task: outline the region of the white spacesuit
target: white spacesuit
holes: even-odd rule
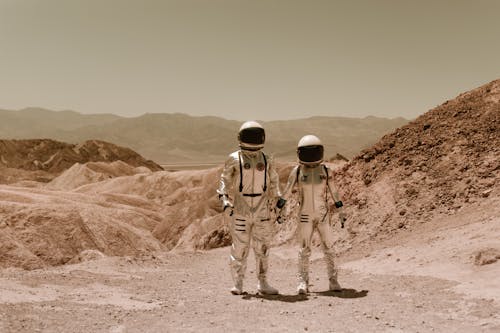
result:
[[[314,229],[318,230],[321,240],[326,263],[329,282],[329,290],[338,291],[342,289],[337,280],[337,270],[335,266],[333,244],[334,246],[333,232],[330,222],[330,213],[336,208],[340,210],[339,215],[343,228],[345,216],[342,210],[342,203],[331,182],[333,171],[323,163],[323,146],[320,140],[314,135],[306,135],[298,143],[297,153],[300,164],[292,168],[284,194],[285,198],[296,187],[299,193],[299,220],[298,231],[299,243],[298,284],[297,291],[300,295],[308,293],[309,277],[309,264],[311,252],[311,242]]]
[[[230,231],[232,238],[232,243],[230,259],[230,267],[234,285],[230,292],[237,295],[243,294],[243,280],[246,268],[246,264],[250,243],[252,242],[256,260],[256,271],[258,279],[258,291],[263,294],[277,294],[278,290],[272,287],[267,283],[266,276],[268,269],[268,259],[270,242],[274,234],[274,223],[271,219],[271,211],[276,205],[283,206],[284,200],[280,199],[279,178],[271,158],[262,151],[265,140],[265,131],[259,123],[252,121],[247,121],[241,127],[238,135],[239,145],[241,149],[229,155],[220,178],[220,185],[217,191],[224,207],[224,211],[230,216]]]

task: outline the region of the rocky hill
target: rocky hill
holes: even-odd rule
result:
[[[16,186],[0,185],[0,268],[12,266],[30,269],[64,264],[77,261],[91,251],[106,255],[139,255],[164,248],[152,234],[155,227],[162,219],[162,215],[152,212],[160,209],[156,205],[143,198],[129,196],[85,195],[64,191],[24,188]]]
[[[368,238],[388,237],[398,229],[412,229],[438,215],[443,214],[447,215],[459,213],[468,206],[475,205],[491,197],[499,196],[500,180],[500,79],[460,95],[431,110],[408,124],[385,136],[374,146],[362,152],[336,174],[336,179],[348,205],[351,217],[350,236],[358,242]]]
[[[12,139],[48,138],[74,143],[92,139],[98,139],[129,147],[146,157],[165,164],[180,163],[223,162],[227,153],[237,148],[236,133],[242,122],[214,117],[194,117],[182,114],[145,114],[138,117],[128,118],[111,115],[84,115],[70,111],[57,112],[41,109],[32,108],[19,111],[0,110],[0,138]],[[267,132],[268,143],[265,149],[282,159],[294,160],[295,156],[295,147],[301,136],[314,132],[325,141],[327,150],[332,156],[338,153],[350,157],[376,142],[383,135],[407,122],[404,118],[390,119],[373,117],[359,118],[325,117],[314,117],[305,119],[263,122]]]
[[[95,140],[91,140],[78,144],[70,144],[47,139],[36,139],[32,140],[0,140],[0,170],[2,170],[0,177],[0,183],[8,183],[25,179],[33,179],[41,181],[47,181],[63,171],[68,169],[76,163],[122,161],[133,167],[146,167],[152,171],[163,170],[160,166],[153,162],[144,158],[129,148],[122,147],[106,142]],[[30,174],[35,177],[29,177]]]
[[[71,190],[79,187],[80,186],[98,182],[118,177],[127,176],[131,176],[137,174],[148,174],[152,172],[152,170],[145,166],[135,167],[120,160],[112,162],[90,162],[82,164],[76,163],[71,167],[63,172],[48,183],[46,187],[61,190]]]

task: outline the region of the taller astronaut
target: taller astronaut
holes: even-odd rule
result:
[[[281,209],[285,202],[281,197],[279,186],[279,179],[272,158],[262,151],[265,141],[265,130],[260,124],[254,121],[247,121],[239,128],[238,139],[240,149],[230,154],[225,164],[220,180],[220,184],[217,191],[225,212],[230,218],[230,230],[232,241],[230,260],[230,267],[234,286],[231,290],[232,294],[239,295],[243,293],[243,282],[250,243],[252,242],[256,260],[256,270],[258,281],[257,289],[260,294],[278,294],[278,290],[269,285],[267,281],[268,261],[270,243],[274,233],[274,223],[271,219],[271,210],[277,206]]]

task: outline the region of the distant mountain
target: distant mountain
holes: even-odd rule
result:
[[[4,110],[0,110],[0,137],[7,139],[15,139],[51,137],[56,133],[60,132],[63,133],[77,129],[85,126],[104,125],[122,118],[111,114],[100,114],[86,115],[73,111],[53,111],[40,108],[27,108],[18,111]]]
[[[315,134],[321,139],[325,146],[325,152],[328,158],[332,157],[339,153],[350,158],[355,155],[361,150],[370,146],[379,140],[382,136],[407,123],[408,120],[401,118],[389,119],[370,116],[365,118],[325,117],[313,117],[305,119],[282,121],[274,121],[266,123],[265,125],[270,137],[267,147],[268,151],[275,152],[275,156],[285,159],[295,159],[296,153],[296,144],[301,137],[307,134]]]
[[[194,117],[183,114],[145,114],[131,119],[110,114],[86,115],[71,111],[53,111],[36,108],[30,108],[17,111],[0,110],[0,138],[9,139],[47,138],[74,143],[92,139],[102,140],[129,147],[146,157],[160,163],[181,163],[222,162],[229,153],[237,148],[237,131],[242,122],[215,117]],[[358,118],[330,117],[313,117],[305,119],[262,122],[266,129],[267,137],[266,151],[273,154],[278,158],[288,160],[295,158],[295,147],[300,137],[306,134],[315,134],[323,140],[328,158],[338,153],[351,158],[361,150],[373,144],[385,134],[407,123],[407,119],[399,118],[391,119],[374,117]]]

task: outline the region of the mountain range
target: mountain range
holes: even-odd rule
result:
[[[28,108],[20,110],[0,110],[0,139],[22,139],[45,138],[74,143],[90,140],[102,140],[131,148],[147,158],[163,164],[188,163],[222,163],[229,152],[237,149],[237,132],[242,122],[209,116],[196,117],[177,113],[147,113],[140,116],[131,118],[108,114],[83,114],[73,111],[55,111],[39,108]],[[266,151],[283,160],[293,160],[295,156],[295,148],[298,141],[304,134],[315,134],[324,141],[327,158],[339,153],[350,158],[363,149],[373,144],[385,134],[407,123],[407,119],[401,118],[389,119],[369,116],[364,118],[330,117],[313,117],[301,119],[261,122],[266,129]]]

